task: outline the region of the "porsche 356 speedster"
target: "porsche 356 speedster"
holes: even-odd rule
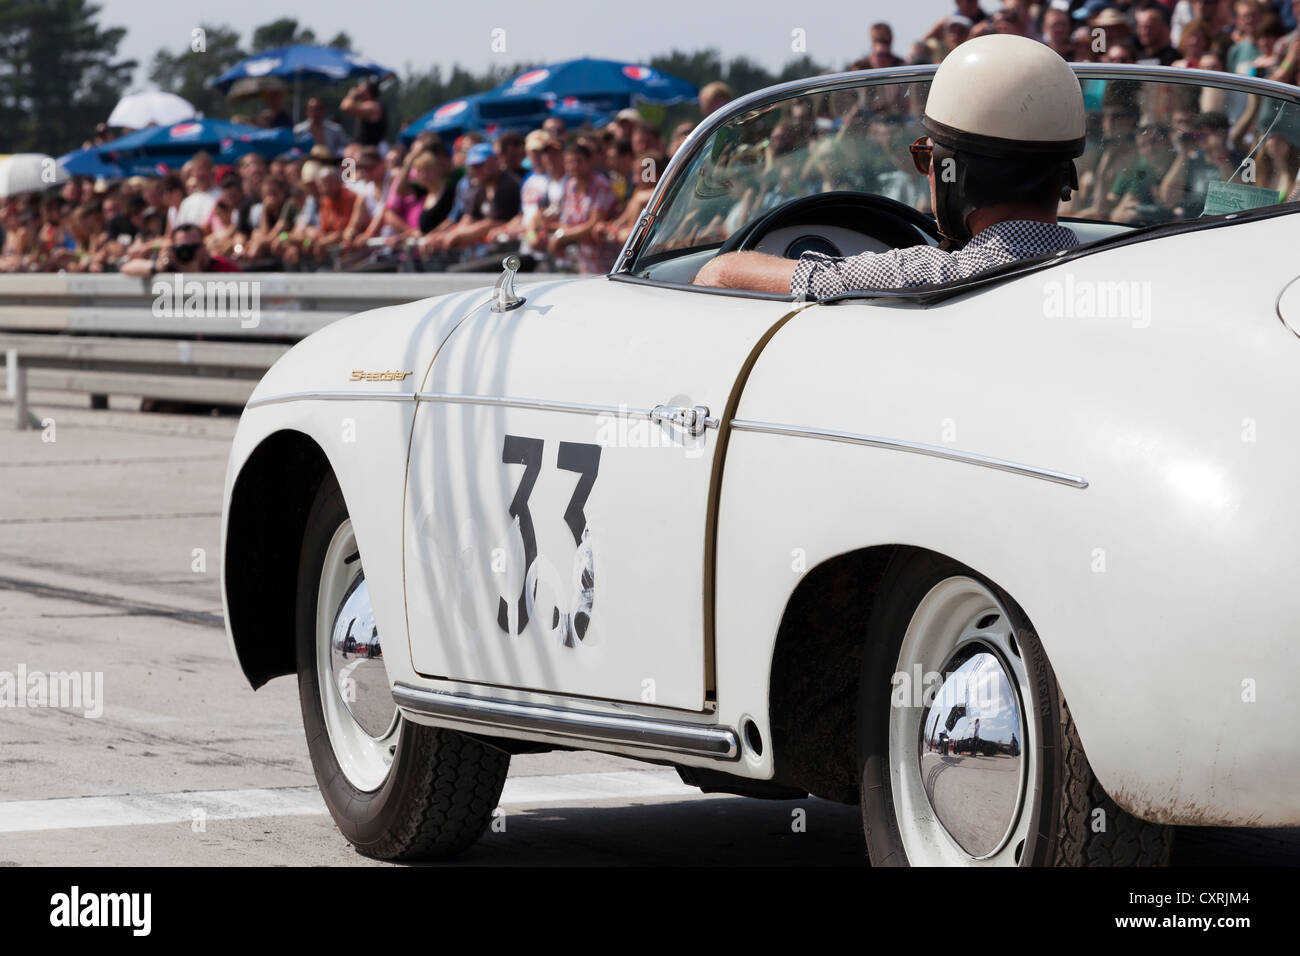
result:
[[[300,343],[261,380],[241,419],[230,460],[223,517],[223,594],[232,649],[252,686],[296,673],[314,772],[337,826],[361,851],[385,858],[452,854],[473,844],[491,820],[512,755],[558,748],[592,749],[670,765],[703,790],[782,798],[811,794],[861,807],[872,862],[960,865],[1162,863],[1177,825],[1300,826],[1300,703],[1295,643],[1300,632],[1300,220],[1286,185],[1300,167],[1300,91],[1263,80],[1154,67],[1076,66],[1090,121],[1078,190],[1059,212],[1079,246],[935,287],[853,292],[820,301],[692,286],[691,277],[720,250],[843,255],[939,241],[924,184],[907,157],[932,69],[913,68],[819,77],[754,93],[709,116],[678,151],[610,274],[490,287],[367,312],[331,325]]]

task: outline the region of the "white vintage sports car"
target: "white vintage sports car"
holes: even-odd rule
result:
[[[1300,707],[1296,639],[1300,632],[1300,282],[1300,220],[1289,189],[1300,162],[1300,89],[1213,73],[1115,66],[1077,68],[1091,120],[1079,191],[1061,211],[1080,247],[945,285],[816,301],[694,287],[689,280],[720,249],[847,254],[937,241],[925,183],[907,156],[932,69],[912,68],[821,77],[760,91],[709,117],[674,157],[611,275],[497,287],[376,310],[334,324],[296,346],[261,381],[237,429],[225,491],[223,589],[230,642],[252,686],[296,672],[315,776],[339,828],[362,852],[386,858],[452,854],[472,844],[490,820],[513,753],[584,748],[672,765],[702,790],[860,803],[871,862],[961,865],[1155,863],[1167,860],[1174,825],[1300,826]]]

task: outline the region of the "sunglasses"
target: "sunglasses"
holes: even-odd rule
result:
[[[912,156],[915,167],[920,174],[928,175],[930,171],[933,146],[928,140],[928,136],[922,136],[909,146],[909,150]]]

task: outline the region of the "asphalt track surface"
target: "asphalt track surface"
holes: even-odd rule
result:
[[[93,694],[97,717],[72,707],[0,707],[0,864],[127,865],[376,865],[354,851],[336,831],[317,793],[301,729],[295,682],[280,678],[254,694],[230,658],[221,621],[218,563],[220,497],[234,418],[139,414],[117,399],[108,412],[91,412],[72,399],[36,392],[33,410],[54,420],[54,441],[0,426],[0,671],[101,673],[103,694]],[[559,753],[515,757],[498,827],[452,865],[866,865],[858,809],[817,800],[767,801],[703,794],[683,785],[669,769],[599,754]],[[1181,830],[1174,864],[1300,863],[1300,831],[1234,831]]]

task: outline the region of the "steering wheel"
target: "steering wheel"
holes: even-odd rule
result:
[[[938,242],[941,238],[935,223],[930,217],[908,205],[886,197],[853,191],[832,191],[790,200],[768,211],[732,234],[719,249],[719,254],[753,249],[771,231],[779,226],[798,225],[836,224],[877,239],[894,248],[912,246],[928,237]],[[871,230],[862,227],[864,218],[871,222]]]

